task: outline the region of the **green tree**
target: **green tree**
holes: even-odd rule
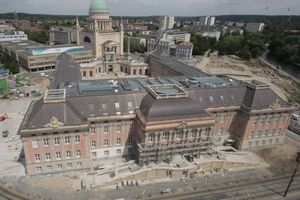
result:
[[[194,45],[193,50],[193,55],[202,55],[209,50],[213,51],[215,48],[216,43],[216,39],[212,38],[200,37],[202,36],[196,35],[193,31],[191,34],[191,41],[193,44]]]
[[[4,67],[5,68],[7,69],[13,74],[19,73],[19,66],[16,60],[12,59],[9,55],[2,53],[0,53],[0,63],[2,63]]]
[[[39,43],[46,44],[48,42],[49,36],[47,31],[43,30],[38,30],[36,31],[26,31],[26,35],[27,34],[29,39]]]

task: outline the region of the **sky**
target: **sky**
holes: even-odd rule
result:
[[[300,15],[300,0],[106,0],[109,6],[111,15],[116,16],[142,16],[161,15],[184,16],[222,15],[231,14],[252,14],[275,15]],[[13,11],[40,14],[55,14],[78,15],[88,15],[89,6],[92,0],[0,0],[0,13],[12,12]]]

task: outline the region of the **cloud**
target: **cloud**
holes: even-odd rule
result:
[[[300,11],[300,0],[220,0],[107,0],[112,15],[121,16],[136,16],[159,15],[191,16],[208,15],[237,14],[265,14],[269,15],[284,14],[295,14],[299,15]],[[0,10],[1,13],[8,12],[15,10],[18,12],[38,13],[45,14],[60,14],[83,15],[88,15],[88,10],[91,0],[0,0],[1,5]]]

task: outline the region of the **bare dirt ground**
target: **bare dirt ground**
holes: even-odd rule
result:
[[[255,153],[259,156],[264,159],[265,162],[269,164],[269,168],[270,172],[277,173],[292,172],[296,164],[296,160],[297,152],[300,148],[300,144],[286,137],[285,144],[271,148],[267,149],[255,150],[254,153]]]
[[[203,57],[201,61],[196,64],[196,66],[205,72],[212,74],[223,74],[239,80],[247,81],[255,79],[263,82],[269,84],[272,89],[282,98],[286,100],[290,97],[290,95],[296,92],[300,92],[300,85],[294,81],[289,78],[279,74],[278,72],[259,60],[254,60],[246,61],[242,60],[235,56],[219,56],[213,55],[209,57]]]
[[[50,80],[49,77],[43,77],[38,73],[34,73],[36,74],[31,74],[29,75],[30,79],[30,83],[32,87],[37,89],[41,91],[41,92],[45,92],[48,88],[50,84]]]

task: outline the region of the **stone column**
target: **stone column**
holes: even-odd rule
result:
[[[149,133],[145,133],[145,143],[149,143],[148,142]]]
[[[157,145],[160,141],[160,137],[161,133],[160,132],[156,132],[155,135],[155,142]]]

